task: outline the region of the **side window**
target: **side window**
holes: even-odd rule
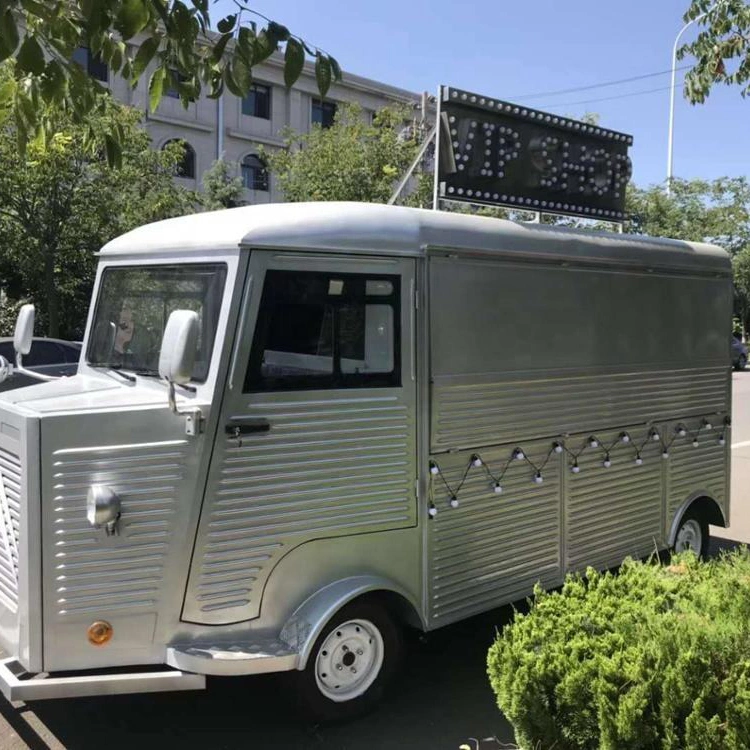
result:
[[[244,386],[244,392],[400,386],[400,278],[393,276],[284,271],[267,271]]]

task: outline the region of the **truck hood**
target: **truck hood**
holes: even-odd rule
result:
[[[11,404],[25,414],[38,416],[55,414],[91,412],[119,408],[167,407],[167,387],[153,378],[146,379],[139,376],[135,383],[126,382],[115,374],[103,374],[94,376],[81,374],[0,392],[0,406]]]

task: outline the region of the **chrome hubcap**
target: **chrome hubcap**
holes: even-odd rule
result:
[[[693,551],[696,555],[700,554],[702,546],[702,533],[700,524],[695,519],[689,519],[679,529],[675,543],[675,552]]]
[[[368,620],[352,620],[341,624],[331,631],[324,641],[317,655],[315,669],[316,682],[322,694],[334,702],[342,702],[351,700],[361,695],[370,687],[377,677],[383,664],[384,650],[383,639],[377,627]]]

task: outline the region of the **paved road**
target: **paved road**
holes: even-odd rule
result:
[[[206,692],[146,695],[17,704],[15,708],[0,697],[0,750],[51,748],[114,750],[118,748],[161,748],[178,744],[184,750],[254,749],[304,750],[454,750],[470,737],[494,737],[511,744],[512,732],[496,708],[485,674],[485,658],[496,629],[510,620],[510,606],[435,632],[422,640],[413,638],[402,677],[377,713],[343,727],[317,727],[300,723],[280,681],[274,677],[212,680]],[[718,545],[729,546],[732,540],[750,542],[750,371],[734,374],[733,432],[732,528],[713,530],[722,537]]]

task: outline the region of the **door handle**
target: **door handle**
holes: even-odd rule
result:
[[[226,434],[238,438],[243,435],[270,431],[271,426],[269,421],[264,418],[246,418],[248,419],[239,420],[226,425],[225,430]]]

